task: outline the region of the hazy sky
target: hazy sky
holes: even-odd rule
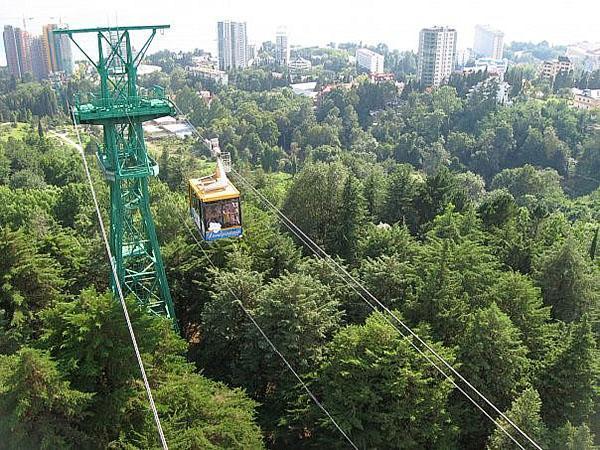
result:
[[[362,41],[367,44],[386,43],[393,48],[416,50],[419,28],[435,25],[449,25],[458,29],[458,48],[471,48],[475,23],[489,24],[504,31],[506,41],[519,40],[536,41],[547,40],[553,43],[570,43],[583,40],[600,41],[600,0],[424,0],[418,1],[385,0],[373,1],[307,0],[290,2],[285,0],[171,0],[0,0],[0,25],[22,25],[25,15],[28,30],[34,34],[40,34],[42,24],[61,20],[72,28],[97,26],[166,23],[172,28],[156,39],[151,50],[166,48],[184,50],[198,48],[216,51],[216,21],[225,18],[247,21],[249,42],[256,43],[273,39],[278,26],[286,26],[292,45],[324,44],[328,42]],[[0,63],[6,64],[3,47],[0,56]]]

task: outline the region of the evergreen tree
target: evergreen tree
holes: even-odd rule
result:
[[[598,446],[594,445],[594,435],[586,424],[583,424],[577,427],[573,426],[570,422],[567,422],[552,434],[551,442],[549,446],[550,450],[598,450]]]
[[[586,421],[594,411],[597,398],[598,356],[595,342],[591,327],[585,316],[581,322],[572,324],[565,345],[550,356],[546,371],[538,377],[537,386],[543,401],[542,411],[545,422],[552,427],[558,427],[568,421],[577,426]]]
[[[359,238],[364,225],[365,210],[364,199],[358,180],[350,174],[346,179],[341,196],[338,215],[337,232],[337,238],[333,252],[343,258],[350,263],[354,261]]]
[[[388,178],[387,192],[383,209],[383,221],[389,224],[393,224],[399,222],[413,228],[416,226],[414,202],[417,194],[418,178],[409,165],[397,165]]]
[[[433,367],[416,353],[409,343],[381,315],[375,314],[369,317],[363,326],[353,325],[340,330],[328,347],[327,356],[312,378],[311,388],[315,390],[318,398],[359,448],[396,449],[451,448],[455,429],[452,425],[448,413],[448,398],[452,390],[452,384],[438,376]],[[307,396],[303,394],[289,415],[290,419],[303,443],[299,448],[346,448],[347,444],[340,438],[339,433]],[[436,351],[453,364],[452,352],[435,343]]]
[[[568,322],[580,319],[583,314],[590,312],[597,307],[599,299],[598,294],[598,280],[590,270],[590,266],[587,260],[583,255],[574,238],[570,238],[558,244],[540,259],[536,268],[536,278],[542,290],[544,298],[546,304],[552,307],[552,313],[555,318]]]
[[[310,276],[301,274],[289,274],[274,280],[260,292],[253,314],[256,321],[273,343],[283,354],[298,373],[306,373],[320,361],[324,350],[323,346],[340,324],[341,318],[338,301],[331,296],[328,288]],[[234,383],[245,387],[251,395],[261,403],[261,424],[272,433],[274,425],[287,409],[291,390],[298,383],[280,359],[265,342],[262,336],[248,319],[243,334],[241,356],[236,365]]]
[[[541,418],[541,402],[540,397],[536,390],[532,388],[528,388],[513,402],[510,409],[506,412],[506,416],[535,442],[542,448],[546,448],[547,429]],[[487,450],[518,450],[519,448],[500,428],[496,428],[488,441]],[[528,443],[517,431],[511,424],[504,419],[499,419],[499,424],[519,442]]]
[[[91,437],[81,431],[81,425],[85,420],[85,409],[94,395],[73,389],[60,371],[56,362],[44,351],[24,347],[12,356],[0,356],[0,432],[3,437],[0,443],[0,448],[9,450],[30,449],[55,449],[84,448],[92,445]]]
[[[478,311],[473,314],[461,339],[458,357],[461,364],[461,374],[500,409],[507,409],[520,390],[528,386],[529,378],[529,364],[526,347],[522,343],[518,329],[512,324],[508,316],[500,311],[496,304],[492,303],[490,307]],[[460,427],[462,448],[480,448],[484,443],[491,430],[491,423],[461,395],[455,394],[457,401],[455,405],[455,416]]]
[[[220,271],[213,280],[211,290],[211,300],[203,307],[201,328],[202,332],[202,339],[198,348],[193,350],[192,357],[199,360],[199,366],[203,368],[208,375],[224,381],[231,381],[235,378],[236,366],[239,362],[244,344],[244,332],[247,328],[248,318],[236,301],[241,301],[244,307],[251,311],[255,309],[258,295],[262,289],[262,276],[258,273],[242,269],[235,269],[231,271]]]
[[[48,255],[38,252],[35,241],[21,229],[14,231],[0,226],[0,286],[0,353],[11,353],[21,344],[25,343],[29,339],[37,336],[40,323],[39,312],[44,308],[50,306],[61,297],[61,290],[65,283],[61,276],[60,266]]]

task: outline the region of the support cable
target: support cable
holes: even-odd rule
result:
[[[74,110],[71,110],[71,114],[78,141],[78,144],[65,136],[54,133],[53,134],[65,142],[79,150],[92,196],[102,236],[114,279],[116,288],[132,343],[137,361],[142,377],[145,389],[157,428],[160,440],[163,450],[168,450],[168,446],[166,440],[150,386],[134,332],[116,268],[115,261],[113,257],[99,205],[84,151],[77,123],[75,119]]]
[[[406,339],[410,335],[415,339],[453,374],[464,383],[519,433],[524,437],[538,450],[543,449],[508,417],[501,411],[483,394],[468,381],[426,342],[421,338],[403,321],[369,291],[352,275],[299,228],[280,210],[239,173],[232,167],[232,173],[238,178],[270,208],[276,213],[280,221],[295,235],[318,257],[325,260],[332,269],[332,264],[340,272],[339,276],[375,311],[379,311],[366,297],[370,298],[399,324],[404,328],[408,335],[404,333],[385,316],[387,321]],[[411,339],[407,339],[410,344],[469,400],[508,437],[520,448],[525,449],[515,438],[476,401],[462,388]],[[194,125],[186,118],[187,123],[202,141],[206,142]],[[181,113],[179,107],[174,104],[177,111]]]
[[[230,286],[228,286],[228,290],[236,300],[234,303],[238,304],[242,310],[259,332],[275,353],[277,354],[314,402],[323,412],[337,429],[349,443],[353,449],[358,450],[358,448],[329,412],[315,396],[286,358],[273,343],[253,317]],[[218,270],[217,266],[213,262],[199,240],[197,238],[179,210],[177,210],[180,219],[194,240],[213,269]]]
[[[337,264],[333,258],[326,254],[323,256],[313,248],[313,244],[318,249],[322,251],[319,246],[311,240],[307,240],[293,228],[285,222],[282,222],[289,230],[309,248],[318,259],[325,261],[328,265],[336,274],[343,281],[376,313],[380,314],[384,319],[391,326],[428,362],[446,379],[474,405],[496,426],[521,449],[525,450],[523,446],[495,419],[470,395],[445,371],[411,339],[409,335],[400,330],[390,319],[388,315],[384,314],[359,291],[354,284],[344,277],[342,273],[336,270],[336,267],[330,264],[329,258]],[[390,315],[395,319],[399,320],[393,312],[384,306],[376,299],[375,301]]]

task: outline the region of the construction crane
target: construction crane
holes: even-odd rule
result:
[[[139,303],[155,314],[175,318],[175,314],[151,212],[148,184],[149,178],[158,174],[159,169],[155,160],[149,155],[144,140],[142,122],[166,116],[174,116],[176,112],[174,105],[165,95],[162,88],[157,87],[152,91],[143,90],[137,86],[137,69],[157,31],[167,29],[170,25],[152,25],[148,26],[111,27],[53,30],[55,34],[66,34],[96,69],[100,80],[100,90],[96,93],[90,93],[86,102],[81,102],[76,98],[72,113],[75,124],[101,125],[103,129],[103,143],[99,146],[97,157],[104,176],[110,187],[110,246],[116,268],[116,276],[125,296],[133,295]],[[84,34],[96,34],[98,58],[94,59],[82,47],[75,38]],[[131,34],[135,32],[146,32],[145,41],[137,54],[132,51]],[[117,281],[111,273],[111,289],[117,295]]]

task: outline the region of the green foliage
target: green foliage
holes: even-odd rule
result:
[[[347,170],[339,164],[326,165],[322,163],[310,164],[295,177],[294,181],[288,192],[283,208],[284,213],[301,229],[316,242],[320,245],[324,245],[327,250],[337,249],[337,231],[340,217],[338,212],[343,209],[341,202],[345,181],[347,177]]]
[[[545,442],[547,435],[547,431],[540,414],[541,402],[539,394],[533,388],[528,388],[513,402],[511,407],[506,413],[507,417],[518,427],[525,432],[527,436],[543,448],[546,447]],[[518,450],[519,448],[498,426],[491,435],[487,445],[487,449],[492,450]],[[520,442],[525,442],[525,439],[518,435],[514,430],[513,426],[504,419],[500,419],[499,424]]]
[[[405,85],[401,96],[391,82],[372,83],[348,61],[357,46],[348,43],[332,48],[296,49],[312,61],[318,90],[331,83],[316,104],[285,86],[294,75],[275,76],[270,65],[230,73],[230,86],[220,86],[183,69],[204,52],[164,52],[147,58],[164,70],[144,77],[142,85],[164,84],[183,111],[207,138],[217,137],[244,176],[385,304],[402,312],[409,324],[428,341],[444,342],[433,346],[545,448],[592,449],[597,420],[598,265],[590,254],[600,212],[597,114],[572,108],[567,100],[551,94],[563,85],[595,86],[599,73],[560,77],[552,84],[538,81],[533,66],[514,65],[505,76],[512,87],[512,104],[497,104],[497,84],[484,72],[451,78],[449,85],[424,91],[406,76],[417,71],[413,53],[390,50],[383,43],[374,48],[386,57],[386,65]],[[186,347],[166,323],[130,303],[131,316],[168,441],[172,448],[263,448],[262,438],[273,448],[341,448],[345,442],[268,345],[236,302],[237,297],[360,448],[511,448],[511,443],[424,361],[381,316],[375,316],[353,288],[323,259],[302,256],[301,246],[243,185],[244,238],[201,244],[218,269],[213,269],[179,219],[185,205],[187,177],[205,175],[214,170],[202,141],[189,139],[153,141],[151,150],[161,166],[158,178],[151,183],[153,208],[180,328],[190,346],[185,360]],[[0,432],[11,437],[9,448],[157,448],[159,444],[118,302],[106,293],[108,270],[94,213],[77,154],[52,140],[46,130],[63,121],[55,109],[49,84],[17,83],[0,70],[0,120],[15,122],[0,125],[0,354],[0,393]],[[93,82],[75,76],[65,87],[68,99],[79,90],[94,90]],[[102,209],[107,203],[108,189],[95,165],[90,165]],[[544,44],[521,49],[535,52],[557,51]],[[41,376],[39,384],[30,384],[26,372]],[[252,400],[240,390],[226,388],[223,382],[247,389]],[[259,54],[269,55],[274,45],[265,42]],[[193,372],[199,370],[219,381],[213,382]],[[211,91],[209,102],[199,91]]]
[[[2,447],[8,449],[37,448],[41,449],[72,448],[80,448],[91,444],[90,437],[81,431],[80,426],[84,419],[86,407],[93,397],[92,393],[85,393],[71,388],[70,383],[65,380],[55,361],[45,351],[24,347],[12,356],[0,356],[0,431],[4,437]]]
[[[514,197],[520,205],[524,205],[533,210],[540,209],[545,212],[553,209],[557,206],[564,202],[564,195],[560,183],[560,178],[556,171],[549,169],[541,170],[535,169],[533,166],[528,165],[515,169],[505,169],[493,178],[492,185],[492,189],[507,189]]]
[[[75,389],[91,394],[84,413],[87,419],[79,426],[97,447],[104,447],[115,441],[125,444],[148,448],[157,445],[154,420],[147,408],[146,394],[139,381],[139,371],[119,302],[115,302],[110,294],[100,295],[90,289],[83,292],[76,302],[60,303],[42,314],[44,324],[41,345],[48,349],[61,371]],[[262,448],[259,430],[254,421],[254,403],[238,390],[232,390],[193,373],[192,368],[181,355],[187,345],[173,331],[170,323],[164,319],[148,315],[142,307],[128,300],[129,312],[149,378],[154,386],[156,404],[163,421],[168,442],[188,448],[198,445],[202,448]]]
[[[500,409],[506,409],[518,393],[529,384],[529,362],[527,358],[527,349],[522,343],[518,329],[513,325],[509,317],[500,310],[494,302],[489,307],[478,311],[473,314],[460,340],[460,349],[457,356],[461,364],[461,374],[467,379]],[[468,400],[461,396],[456,395],[457,405],[455,412],[461,432],[461,441],[466,445],[475,446],[479,443],[483,444],[491,429],[491,423],[487,421],[479,410],[468,407]]]
[[[569,322],[578,320],[585,314],[598,309],[600,299],[598,295],[598,273],[592,269],[587,259],[573,238],[569,238],[563,242],[559,242],[545,254],[541,257],[536,267],[536,278],[542,290],[545,303],[552,307],[552,313],[555,318]]]
[[[241,389],[232,389],[186,370],[181,373],[172,373],[167,376],[154,392],[155,400],[158,406],[159,413],[163,419],[162,424],[170,448],[219,450],[221,449],[256,450],[264,448],[260,428],[255,424],[254,410],[256,403],[248,398]],[[154,420],[150,414],[144,414],[136,428],[119,438],[119,442],[142,449],[159,448]],[[129,406],[134,416],[147,409],[147,398],[144,392],[139,391],[138,395]]]
[[[61,276],[61,272],[58,264],[46,254],[38,252],[35,242],[21,230],[13,231],[8,228],[0,227],[0,253],[2,257],[0,261],[0,353],[11,353],[28,339],[38,336],[39,322],[39,312],[44,308],[51,306],[61,298],[61,290],[65,283]]]
[[[248,329],[247,325],[248,319],[238,302],[242,303],[244,307],[251,310],[255,309],[258,296],[263,287],[261,275],[255,272],[237,268],[227,272],[219,272],[212,283],[211,299],[202,312],[202,328],[203,338],[197,352],[200,366],[205,370],[208,375],[231,382],[241,375],[234,375],[239,371],[236,367],[241,357],[245,339],[244,333]]]
[[[340,204],[338,214],[337,229],[335,233],[337,237],[333,252],[351,263],[356,255],[357,242],[364,226],[365,208],[361,187],[356,179],[350,174],[346,180],[340,198]]]
[[[567,422],[554,433],[549,448],[553,450],[597,450],[598,446],[594,445],[594,435],[586,424],[576,427],[569,422]]]
[[[380,315],[371,315],[363,326],[350,326],[339,331],[328,346],[325,359],[312,378],[311,387],[323,404],[359,448],[375,448],[386,449],[399,448],[414,449],[428,447],[446,448],[452,440],[454,429],[451,425],[448,410],[448,402],[452,387],[450,383],[441,379],[432,367],[413,351],[409,343]],[[307,441],[302,448],[345,448],[346,444],[340,438],[339,433],[306,396],[302,396],[298,401],[291,420],[298,432]],[[436,348],[448,361],[453,362],[452,353],[437,343]]]
[[[597,403],[598,357],[595,339],[588,321],[585,317],[581,322],[570,326],[564,344],[549,356],[546,370],[539,378],[537,382],[538,388],[543,401],[542,413],[545,421],[549,426],[557,427],[568,421],[577,426],[585,422],[593,412]]]

